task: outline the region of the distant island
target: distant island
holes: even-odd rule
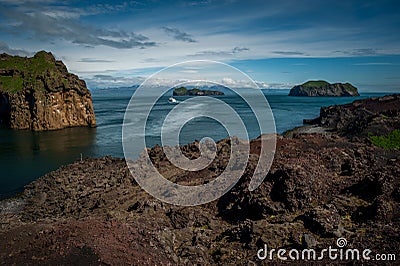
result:
[[[0,55],[0,124],[4,124],[8,127],[14,129],[29,129],[35,131],[52,130],[70,127],[85,126],[92,127],[96,126],[96,123],[91,94],[87,88],[84,80],[79,79],[79,77],[69,72],[63,62],[55,59],[51,52],[40,51],[30,58],[17,56],[12,56],[4,53]]]
[[[212,90],[202,90],[197,88],[189,89],[185,88],[187,87],[178,87],[180,88],[175,88],[173,92],[173,96],[201,96],[220,95],[224,95],[224,93],[220,91]]]
[[[335,96],[339,97],[348,96],[359,96],[358,89],[349,83],[337,83],[331,84],[327,82],[322,80],[316,81],[309,81],[301,85],[297,85],[292,88],[289,93],[289,96]]]

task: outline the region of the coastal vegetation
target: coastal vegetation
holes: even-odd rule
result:
[[[317,80],[315,81],[308,81],[302,84],[303,87],[320,87],[324,86],[329,85],[329,83],[323,80]]]
[[[369,138],[372,143],[376,146],[381,147],[388,150],[399,150],[400,148],[400,129],[395,129],[397,130],[394,130],[390,133],[386,135],[382,136],[374,136],[370,135]]]
[[[0,55],[0,123],[4,124],[8,127],[14,129],[28,129],[36,131],[61,129],[69,127],[84,126],[94,127],[96,124],[95,116],[90,91],[86,88],[86,83],[73,73],[69,73],[62,61],[55,59],[51,52],[40,51],[32,57],[24,57],[8,55],[4,53]]]
[[[39,90],[44,90],[41,81],[45,76],[51,76],[65,83],[67,80],[58,74],[56,63],[52,55],[44,51],[40,51],[30,58],[17,56],[11,56],[3,53],[0,58],[0,91],[14,93],[22,90],[27,87]]]
[[[180,88],[175,88],[173,91],[173,95],[176,96],[199,96],[218,95],[224,95],[224,93],[220,91],[212,90],[203,90],[196,88],[189,89],[185,87],[178,87]]]

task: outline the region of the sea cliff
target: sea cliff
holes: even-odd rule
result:
[[[55,59],[51,53],[40,51],[30,58],[16,56],[12,56],[5,54],[0,54],[0,122],[13,129],[28,129],[36,131],[62,129],[62,128],[82,126],[95,127],[96,123],[92,100],[90,91],[86,88],[86,83],[75,75],[69,72],[63,62]]]

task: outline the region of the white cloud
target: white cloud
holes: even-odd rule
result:
[[[6,53],[12,55],[26,56],[30,56],[34,54],[34,53],[27,51],[23,49],[15,49],[10,47],[4,42],[0,41],[0,53]]]

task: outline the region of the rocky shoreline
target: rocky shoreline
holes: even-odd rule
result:
[[[400,111],[400,95],[394,95],[370,100],[357,101],[348,105],[323,108],[315,125],[303,127],[278,137],[274,162],[262,185],[252,193],[247,188],[257,163],[260,149],[260,139],[251,140],[250,158],[244,175],[232,190],[219,199],[204,205],[193,207],[181,207],[160,202],[141,189],[130,174],[123,159],[109,157],[88,159],[65,166],[42,177],[27,186],[20,196],[0,202],[0,261],[4,264],[65,264],[78,263],[101,265],[143,265],[166,264],[234,265],[267,264],[270,260],[260,261],[256,252],[266,244],[271,248],[301,249],[312,248],[319,250],[331,246],[336,247],[336,240],[341,237],[347,239],[347,248],[370,249],[375,253],[396,254],[396,259],[400,258],[400,150],[385,150],[371,144],[367,133],[371,130],[382,128],[381,135],[397,127]],[[162,174],[170,177],[173,182],[185,184],[196,184],[213,179],[225,169],[230,155],[230,143],[228,139],[217,142],[217,157],[209,167],[198,172],[188,172],[177,169],[167,160],[161,147],[157,146],[149,150],[152,161]],[[191,158],[199,157],[198,142],[181,147],[184,154]],[[325,263],[343,264],[350,261],[331,261],[326,258]],[[281,262],[275,256],[274,263]],[[357,264],[363,261],[349,263]]]

